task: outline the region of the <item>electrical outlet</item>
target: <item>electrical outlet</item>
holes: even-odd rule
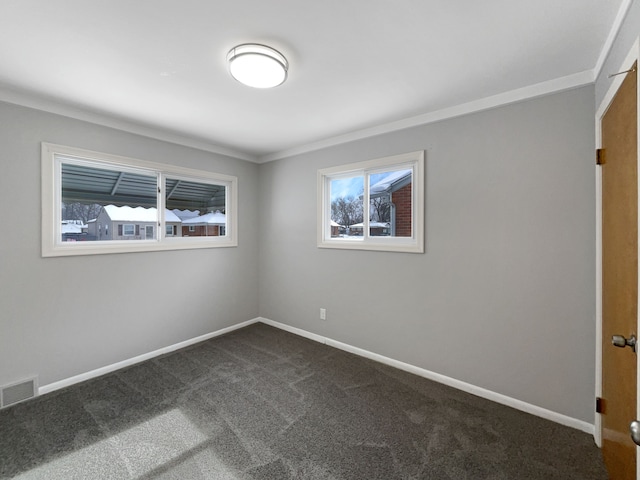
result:
[[[326,320],[326,309],[324,308],[320,308],[320,319],[322,320]]]

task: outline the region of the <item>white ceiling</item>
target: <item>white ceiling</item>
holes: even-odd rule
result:
[[[216,151],[231,152],[256,161],[276,158],[356,132],[366,135],[413,118],[419,123],[434,112],[455,112],[455,107],[491,97],[509,99],[507,92],[545,92],[592,82],[630,0],[105,0],[0,0],[0,100],[33,105],[70,112],[140,127],[139,131],[181,140]],[[251,89],[236,82],[228,73],[224,57],[233,46],[247,42],[268,44],[283,53],[290,62],[288,82],[272,90]]]

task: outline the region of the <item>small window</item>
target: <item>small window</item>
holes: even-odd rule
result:
[[[167,236],[175,236],[176,234],[177,227],[178,226],[174,225],[167,224],[165,229],[166,235]]]
[[[237,246],[237,177],[167,165],[43,143],[42,150],[42,256],[78,255],[126,252]],[[194,226],[213,222],[208,231],[218,231],[223,227],[231,235],[205,235],[200,239],[196,233],[182,239],[183,226],[195,218]],[[215,217],[205,215],[216,211]],[[165,231],[165,235],[156,234]]]
[[[318,175],[318,246],[324,248],[362,249],[422,253],[424,249],[424,172],[424,151],[411,153],[319,170]]]

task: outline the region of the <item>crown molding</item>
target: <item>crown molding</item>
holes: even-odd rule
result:
[[[575,88],[594,83],[595,79],[595,70],[588,70],[575,74],[521,88],[451,107],[364,129],[358,130],[326,139],[258,157],[244,152],[219,146],[205,141],[192,138],[80,108],[52,100],[0,86],[0,101],[24,106],[128,132],[155,139],[256,163],[264,163],[294,156],[354,141],[453,118]]]
[[[494,108],[587,85],[595,83],[594,70],[588,70],[582,72],[506,92],[455,106],[360,130],[329,138],[305,145],[259,157],[258,162],[263,163],[286,158],[350,142],[409,128],[428,124]]]
[[[599,57],[594,68],[594,78],[597,79],[600,75],[605,62],[613,46],[613,44],[620,30],[633,1],[634,0],[622,0],[622,2],[608,36],[604,44]]]
[[[111,116],[107,114],[92,111],[32,94],[20,91],[4,86],[0,86],[0,101],[43,111],[135,134],[154,139],[159,140],[208,152],[227,156],[251,162],[258,162],[258,157],[237,150],[216,145],[203,140],[192,138],[153,127]]]

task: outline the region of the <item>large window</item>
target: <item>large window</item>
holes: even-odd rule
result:
[[[43,143],[42,148],[42,256],[76,255],[175,249],[237,246],[237,181],[235,177],[138,160]]]
[[[424,151],[395,156],[319,170],[318,175],[318,247],[337,248],[394,251],[420,253],[424,251]]]

